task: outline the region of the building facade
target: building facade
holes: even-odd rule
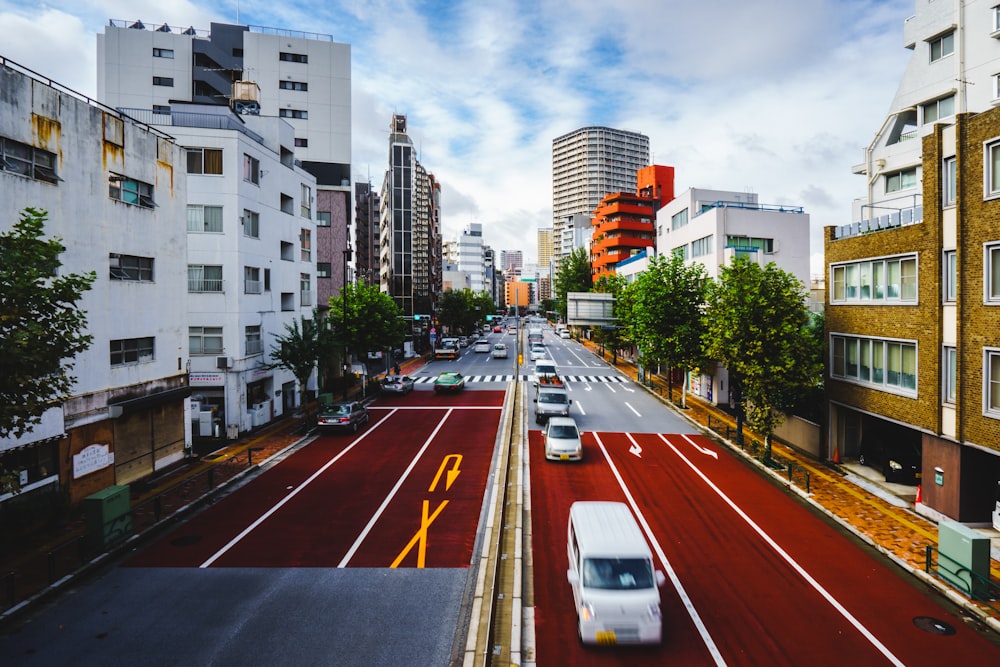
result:
[[[482,225],[478,223],[468,223],[457,240],[458,254],[458,269],[468,274],[471,290],[476,293],[486,291],[484,252],[484,247],[482,231]]]
[[[371,182],[355,182],[355,255],[354,260],[355,276],[358,282],[369,286],[379,284],[379,260],[380,236],[379,221],[380,197],[372,188]]]
[[[826,324],[830,350],[828,373],[828,448],[831,458],[864,461],[892,474],[901,461],[915,465],[922,494],[916,510],[933,518],[948,517],[965,522],[1000,522],[996,507],[1000,467],[1000,408],[997,389],[1000,367],[998,328],[1000,237],[1000,122],[995,107],[1000,101],[1000,13],[995,2],[978,0],[949,3],[916,3],[916,13],[903,25],[904,45],[914,52],[887,116],[854,172],[865,176],[865,194],[855,202],[853,222],[826,229]]]
[[[553,209],[553,262],[557,271],[561,258],[568,256],[574,248],[566,245],[563,230],[570,216],[581,215],[586,217],[586,226],[603,196],[617,192],[636,192],[636,171],[650,164],[649,138],[641,133],[604,127],[591,126],[578,129],[554,139],[552,147]]]
[[[36,494],[65,494],[72,504],[112,484],[127,484],[183,460],[191,445],[191,431],[184,414],[188,387],[187,304],[187,239],[183,223],[187,198],[186,155],[172,136],[34,75],[6,60],[0,72],[0,226],[5,233],[28,206],[47,211],[43,237],[63,239],[60,273],[96,272],[96,281],[76,305],[87,314],[87,333],[94,338],[89,348],[72,359],[75,383],[67,400],[43,413],[42,423],[25,435],[0,439],[0,467],[20,472],[23,494],[0,498],[0,503],[26,501]]]

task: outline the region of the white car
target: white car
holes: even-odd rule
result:
[[[558,332],[559,337],[562,339],[568,339],[571,337],[570,333],[568,329],[560,329]]]
[[[490,353],[491,347],[489,341],[485,339],[480,339],[475,342],[474,347],[474,353]]]
[[[583,451],[580,432],[574,419],[570,417],[554,417],[548,419],[542,433],[544,441],[544,452],[546,460],[582,460]]]
[[[492,349],[492,357],[495,359],[506,359],[508,356],[508,348],[506,344],[500,343],[496,343]]]
[[[530,360],[533,361],[548,359],[548,354],[546,348],[543,346],[537,345],[533,345],[530,351]]]

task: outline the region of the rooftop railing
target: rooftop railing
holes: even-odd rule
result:
[[[227,113],[210,113],[188,112],[169,110],[162,111],[149,109],[127,108],[120,108],[119,111],[140,122],[151,125],[201,128],[239,131],[251,139],[262,145],[264,144],[264,138],[251,130]]]

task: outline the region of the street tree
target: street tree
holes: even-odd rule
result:
[[[556,308],[560,316],[565,320],[567,316],[567,294],[571,292],[590,292],[593,285],[592,271],[587,251],[582,248],[578,248],[562,259],[553,286],[554,297],[556,301]]]
[[[300,397],[304,403],[309,378],[317,367],[321,358],[335,352],[335,344],[325,315],[314,309],[311,319],[302,318],[285,325],[285,334],[276,337],[276,345],[272,346],[270,353],[272,361],[268,368],[283,368],[293,373],[299,385]]]
[[[333,349],[348,352],[342,360],[345,371],[349,356],[353,355],[363,360],[367,377],[368,371],[368,352],[388,352],[402,345],[406,335],[407,323],[403,318],[403,312],[390,296],[381,292],[378,285],[348,284],[338,296],[330,298],[327,319]]]
[[[611,294],[614,298],[612,309],[612,313],[615,320],[612,324],[596,328],[594,332],[595,340],[605,348],[611,349],[613,356],[613,363],[617,363],[618,350],[623,348],[630,339],[626,330],[623,325],[631,316],[630,312],[631,302],[623,298],[627,285],[625,278],[616,274],[603,274],[594,284],[592,288],[593,292]]]
[[[668,373],[668,395],[672,397],[672,369],[678,368],[686,372],[703,364],[703,342],[705,327],[704,315],[709,281],[704,266],[699,263],[686,264],[680,255],[660,256],[652,258],[646,270],[638,274],[629,288],[630,313],[625,325],[630,337],[634,341],[645,364],[666,366]],[[686,406],[686,382],[682,387],[682,405]]]
[[[764,461],[770,462],[773,431],[784,420],[784,413],[793,403],[795,396],[809,390],[822,375],[822,361],[817,353],[805,287],[798,278],[770,263],[764,268],[744,257],[737,257],[730,266],[723,266],[718,280],[712,284],[708,295],[706,351],[710,357],[723,363],[730,373],[730,391],[737,390],[738,429],[742,427],[742,418],[765,439]]]
[[[83,294],[90,289],[96,277],[95,272],[59,274],[60,254],[65,251],[60,238],[43,238],[47,211],[27,207],[8,232],[0,234],[0,369],[0,437],[21,437],[39,423],[45,411],[60,404],[68,395],[76,379],[72,374],[75,357],[90,346],[93,337],[87,333],[87,313],[77,305]],[[17,479],[0,469],[0,492],[17,490]]]

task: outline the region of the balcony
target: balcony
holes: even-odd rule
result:
[[[834,227],[834,240],[862,235],[920,223],[923,223],[923,205],[916,205],[911,207],[899,209],[890,213],[846,225]]]

